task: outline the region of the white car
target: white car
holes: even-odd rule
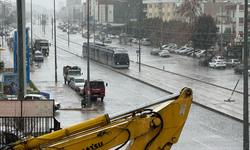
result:
[[[163,50],[159,52],[159,56],[162,57],[170,57],[170,54],[168,50]]]
[[[70,84],[69,84],[71,88],[75,90],[76,91],[80,91],[81,87],[84,87],[85,81],[83,77],[84,76],[74,76],[71,80]]]
[[[231,67],[235,67],[235,66],[240,64],[240,61],[237,59],[230,59],[224,63],[227,63],[225,64]]]
[[[213,61],[209,62],[209,67],[217,68],[221,68],[225,69],[226,67],[226,65],[224,61],[220,60],[211,60]]]

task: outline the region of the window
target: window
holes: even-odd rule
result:
[[[168,12],[168,16],[170,16],[170,12]]]
[[[152,6],[153,5],[149,4],[149,8],[152,8]]]
[[[149,18],[151,18],[152,17],[152,13],[149,13]]]
[[[170,8],[170,4],[168,2],[168,8]]]

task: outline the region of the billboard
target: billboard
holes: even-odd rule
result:
[[[18,75],[16,74],[3,74],[2,85],[2,93],[5,95],[17,95],[18,93],[18,87],[19,89],[18,82]]]
[[[54,100],[13,100],[0,100],[0,117],[53,117],[54,115]]]

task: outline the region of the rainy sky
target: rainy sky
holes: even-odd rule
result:
[[[46,8],[50,9],[54,7],[54,0],[32,0],[32,4],[40,5]],[[64,4],[65,6],[66,2],[65,0],[55,0],[56,6],[57,6],[59,1],[62,1]],[[9,1],[13,2],[11,3],[16,3],[16,0],[8,0]],[[25,0],[27,4],[28,3],[31,3],[31,0]],[[8,1],[6,0],[4,0],[6,1]]]

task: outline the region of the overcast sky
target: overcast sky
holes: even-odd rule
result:
[[[54,8],[54,0],[32,0],[32,4],[40,5],[48,9]],[[66,5],[66,1],[64,0],[55,0],[56,10],[57,8],[57,6],[59,1],[63,1],[64,3],[64,5]],[[24,0],[28,3],[31,3],[31,0]],[[13,2],[16,3],[16,0],[8,0]]]

